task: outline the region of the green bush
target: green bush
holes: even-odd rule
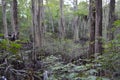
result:
[[[10,41],[5,39],[2,39],[0,42],[0,47],[1,45],[0,50],[4,50],[6,52],[14,54],[18,53],[21,47],[22,47],[21,44],[19,44],[15,42]]]
[[[43,50],[46,52],[48,52],[50,54],[58,55],[62,55],[62,58],[66,60],[67,61],[69,61],[80,56],[81,55],[87,52],[87,51],[88,50],[84,49],[85,50],[81,49],[82,47],[80,43],[77,44],[72,41],[73,40],[67,40],[69,39],[65,40],[60,40],[62,41],[54,39],[50,39],[48,42],[47,40]]]

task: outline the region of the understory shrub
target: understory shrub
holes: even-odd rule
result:
[[[87,53],[88,48],[86,47],[88,46],[83,47],[83,45],[82,47],[80,43],[77,44],[72,41],[73,40],[67,40],[69,39],[65,40],[61,40],[51,39],[48,41],[46,41],[45,45],[43,50],[48,53],[51,54],[58,55],[62,55],[63,59],[66,59],[66,61],[71,61],[73,59],[78,57],[83,54]]]

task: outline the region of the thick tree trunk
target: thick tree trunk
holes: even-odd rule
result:
[[[32,0],[32,15],[33,21],[32,19],[33,29],[32,27],[33,31],[33,35],[34,39],[35,48],[39,48],[40,49],[43,45],[43,38],[44,34],[43,36],[44,30],[43,32],[44,28],[43,15],[42,10],[43,12],[43,0],[38,0],[34,1]]]
[[[89,52],[90,54],[94,54],[95,52],[95,1],[93,0],[89,0],[90,4],[89,9],[89,20],[90,34],[90,39],[89,48]]]
[[[44,27],[43,16],[43,0],[35,0],[37,1],[31,0],[32,4],[32,30],[33,44],[33,51],[32,55],[31,60],[34,61],[34,66],[37,60],[37,55],[36,51],[39,51],[43,46],[44,31]]]
[[[95,1],[96,5],[96,19],[95,32],[95,53],[103,54],[102,53],[102,0],[97,0]]]
[[[43,13],[44,15],[43,1],[44,0],[38,0],[34,1],[32,0],[32,26],[34,27],[32,27],[34,43],[36,49],[40,49],[43,45],[44,41],[44,29],[45,31],[44,26],[44,17]]]
[[[109,16],[108,29],[108,40],[110,40],[114,39],[114,34],[112,30],[114,21],[115,21],[115,0],[110,0],[109,9]]]
[[[65,37],[65,27],[64,16],[63,12],[64,0],[60,0],[60,14],[59,27],[59,37],[62,39],[66,38]]]
[[[8,31],[7,24],[6,11],[6,4],[5,0],[2,0],[2,16],[3,20],[4,32],[4,38],[8,38]]]
[[[17,4],[17,0],[13,0],[11,4],[11,18],[12,28],[15,35],[15,39],[19,39],[19,33],[18,20],[18,10],[17,6],[18,8]]]

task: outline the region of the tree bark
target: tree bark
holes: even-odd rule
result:
[[[32,6],[32,30],[33,44],[33,51],[31,59],[33,61],[34,67],[36,65],[37,59],[37,55],[36,51],[39,51],[43,46],[44,30],[43,32],[44,28],[43,15],[43,0],[34,0],[36,1],[32,0],[31,0]]]
[[[73,29],[74,35],[74,42],[80,41],[79,40],[79,28],[78,24],[79,16],[76,16],[75,14],[73,21],[73,27],[74,31]],[[74,11],[75,13],[78,9],[78,5],[77,7],[78,1],[79,0],[74,0],[74,5],[73,3],[74,7]]]
[[[32,24],[33,28],[31,29],[33,29],[33,33],[34,43],[36,49],[40,49],[43,45],[44,41],[43,43],[44,33],[44,23],[43,18],[44,20],[43,13],[44,15],[43,10],[44,12],[43,5],[43,0],[38,0],[34,1],[32,0]]]
[[[8,31],[7,24],[6,11],[6,4],[5,0],[2,0],[2,16],[3,20],[4,32],[4,38],[6,38],[7,40],[8,36]]]
[[[90,39],[89,48],[89,52],[90,54],[94,54],[95,52],[95,10],[96,12],[95,7],[95,1],[93,0],[89,0],[90,3],[89,8],[89,20],[90,34]]]
[[[19,33],[18,20],[18,10],[17,6],[18,8],[17,1],[18,0],[13,0],[11,4],[11,21],[13,32],[15,35],[15,39],[19,39]]]
[[[115,21],[115,0],[110,0],[109,9],[109,16],[108,29],[108,40],[113,40],[114,38],[114,34],[112,30],[114,21]]]
[[[102,0],[97,0],[95,1],[96,7],[96,19],[95,32],[95,53],[103,54],[102,53]]]
[[[36,48],[35,43],[36,43],[35,40],[35,4],[34,0],[31,0],[32,6],[32,37],[33,41],[32,39],[33,43],[33,53],[30,55],[32,55],[30,60],[32,61],[36,61],[37,60],[36,57],[35,46]]]
[[[60,0],[60,14],[59,27],[59,37],[62,39],[66,38],[65,37],[65,27],[64,16],[63,12],[64,0]]]

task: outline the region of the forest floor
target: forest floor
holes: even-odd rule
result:
[[[9,80],[44,80],[43,77],[44,78],[49,78],[45,80],[112,80],[114,77],[113,75],[109,70],[103,69],[102,63],[98,60],[102,58],[99,55],[97,59],[89,58],[91,59],[80,57],[80,56],[86,52],[87,52],[87,48],[83,49],[83,46],[71,42],[70,40],[66,41],[61,42],[57,41],[46,43],[46,46],[38,52],[36,53],[40,55],[37,56],[37,62],[31,61],[30,58],[33,57],[29,55],[32,53],[31,46],[30,48],[31,44],[27,44],[29,43],[23,45],[23,50],[20,50],[19,54],[15,54],[11,56],[7,55],[6,60],[2,61],[1,59],[5,59],[2,57],[6,55],[5,54],[1,55],[0,60],[0,75],[3,76],[3,75],[7,77],[8,79]],[[113,80],[119,80],[120,78],[118,75],[117,78]]]

